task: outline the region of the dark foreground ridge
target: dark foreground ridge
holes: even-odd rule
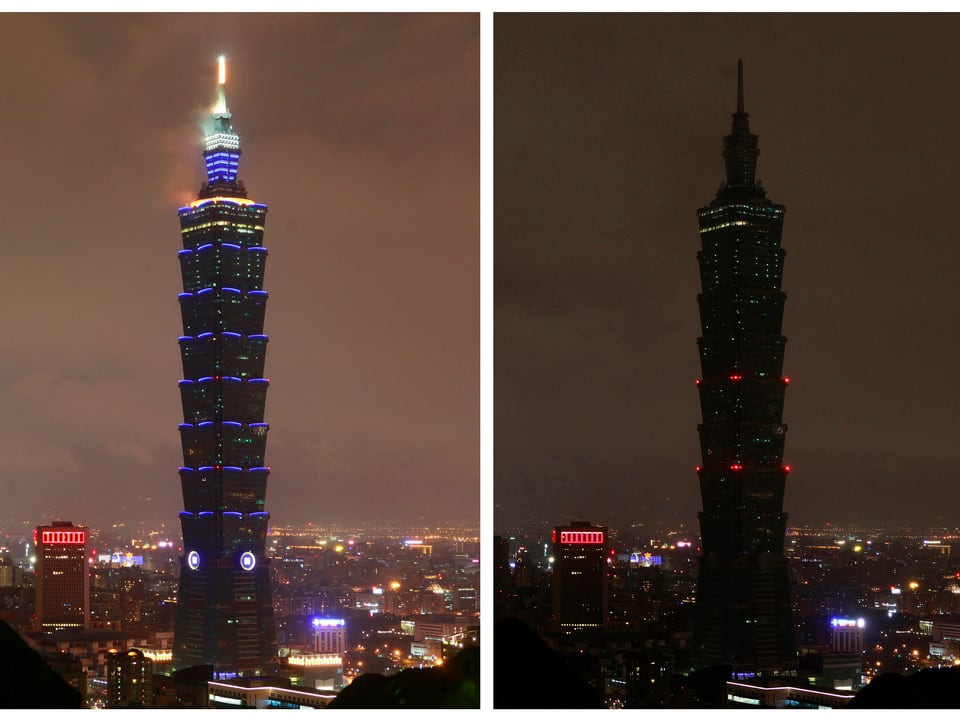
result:
[[[877,676],[853,698],[846,707],[853,709],[939,709],[960,708],[960,667],[926,669],[908,676],[890,673]]]
[[[38,653],[34,650],[4,621],[0,620],[0,676],[5,679],[0,685],[0,708],[63,709],[83,707],[80,693],[64,681],[60,675],[50,669]]]
[[[507,618],[494,625],[494,708],[531,708],[545,709],[604,708],[602,698],[581,676],[568,667],[561,656],[544,642],[526,623],[516,618]]]
[[[408,669],[390,677],[374,673],[362,675],[341,691],[327,708],[368,709],[450,709],[479,708],[480,668],[480,647],[467,647],[440,667],[421,669]]]

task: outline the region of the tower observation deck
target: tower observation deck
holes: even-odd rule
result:
[[[699,514],[702,544],[694,626],[694,664],[700,667],[727,665],[739,676],[785,674],[796,666],[784,545],[787,515],[783,511],[785,482],[790,468],[782,463],[787,426],[781,421],[787,379],[782,374],[786,338],[781,334],[785,294],[780,290],[785,252],[780,246],[785,207],[771,202],[756,179],[757,135],[751,134],[743,101],[742,61],[738,69],[738,101],[731,134],[723,140],[726,181],[711,204],[698,211],[702,249],[698,254],[702,291],[698,298],[702,335],[698,340],[702,377],[697,382],[702,413],[699,429],[702,463],[698,469],[703,509]]]
[[[173,656],[174,669],[210,663],[218,679],[275,673],[277,657],[268,560],[264,554],[269,515],[264,508],[269,468],[264,465],[268,426],[263,419],[268,381],[263,374],[268,335],[262,334],[267,297],[263,282],[267,251],[262,242],[267,207],[250,199],[237,176],[241,149],[225,99],[226,65],[220,57],[217,101],[212,109],[203,151],[207,175],[196,200],[178,210],[184,248],[178,252],[183,284],[179,298],[183,327],[179,342],[183,372],[179,385],[184,417],[179,428],[184,462],[180,470],[184,509],[180,514],[183,542]]]

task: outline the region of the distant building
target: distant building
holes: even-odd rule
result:
[[[947,616],[933,620],[931,630],[932,640],[929,651],[932,656],[950,661],[960,658],[960,620],[955,616]]]
[[[111,708],[122,707],[150,707],[153,703],[153,661],[148,658],[139,650],[134,649],[124,652],[113,649],[106,655],[107,695],[106,706]]]
[[[607,616],[607,542],[608,528],[601,526],[594,526],[585,521],[574,521],[569,525],[555,527],[553,531],[553,552],[554,556],[553,577],[554,611],[560,630],[570,632],[604,627]]]
[[[346,621],[341,618],[314,618],[311,622],[314,634],[314,650],[318,653],[334,653],[341,654],[346,651]]]
[[[796,682],[763,684],[728,681],[726,685],[727,693],[727,706],[733,708],[761,707],[768,708],[822,709],[842,708],[847,705],[856,694],[851,691],[842,691],[830,692],[808,687]]]
[[[863,618],[854,619],[838,618],[832,618],[831,623],[833,653],[862,653],[864,648],[864,638],[865,622]]]
[[[266,678],[260,679],[250,678],[230,683],[210,681],[208,685],[209,699],[209,707],[216,708],[284,708],[290,709],[324,708],[336,697],[336,693],[281,686],[276,684],[268,684],[271,679]]]
[[[87,629],[89,625],[89,572],[87,558],[87,529],[82,526],[74,526],[70,521],[56,521],[51,525],[37,526],[35,532],[36,558],[36,612],[40,629],[46,633],[70,629]]]
[[[20,574],[20,570],[8,555],[0,555],[0,588],[10,588],[15,587],[19,584]]]

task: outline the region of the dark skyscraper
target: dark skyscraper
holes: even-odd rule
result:
[[[559,526],[553,529],[553,550],[554,556],[553,579],[554,610],[559,629],[569,632],[602,628],[606,625],[607,605],[607,527],[592,526],[590,522],[574,521],[568,526]]]
[[[180,471],[185,510],[180,513],[183,541],[173,663],[175,669],[211,663],[218,678],[269,673],[276,667],[276,645],[268,563],[264,553],[269,514],[264,510],[268,468],[263,465],[268,426],[263,420],[268,381],[263,374],[267,339],[263,327],[267,294],[262,288],[267,251],[262,242],[267,207],[248,199],[243,183],[237,180],[240,147],[224,97],[225,65],[221,57],[218,96],[203,150],[207,177],[195,201],[179,209],[183,249],[179,253],[184,290],[179,296],[184,332],[179,340],[184,378],[179,383],[185,421],[180,426],[184,464]]]
[[[785,207],[771,203],[755,176],[758,151],[756,135],[751,134],[743,106],[742,63],[738,72],[738,101],[731,134],[724,139],[726,182],[710,205],[698,211],[702,250],[698,253],[702,290],[698,298],[703,336],[698,339],[702,376],[698,382],[703,421],[699,428],[702,462],[699,472],[703,508],[700,517],[702,549],[696,599],[695,662],[698,666],[731,665],[735,674],[778,674],[789,670],[795,663],[787,568],[783,550],[787,516],[783,511],[784,486],[789,467],[782,464],[786,426],[781,419],[787,379],[781,375],[786,338],[781,334],[785,295],[780,289],[785,252],[780,246]]]

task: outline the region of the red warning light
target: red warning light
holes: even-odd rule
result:
[[[700,473],[702,470],[701,466],[696,466],[695,470],[696,470],[697,473]]]
[[[791,471],[791,466],[787,465],[783,467],[786,473],[790,473]]]
[[[790,382],[790,378],[788,377],[784,377],[783,380],[784,384],[789,384]]]
[[[743,465],[738,463],[730,465],[730,469],[735,471],[739,471],[743,469]]]
[[[730,376],[730,380],[733,381],[738,381],[742,380],[742,376],[738,374],[735,374]]]
[[[701,380],[700,379],[696,379],[695,384],[699,386],[701,384]]]

